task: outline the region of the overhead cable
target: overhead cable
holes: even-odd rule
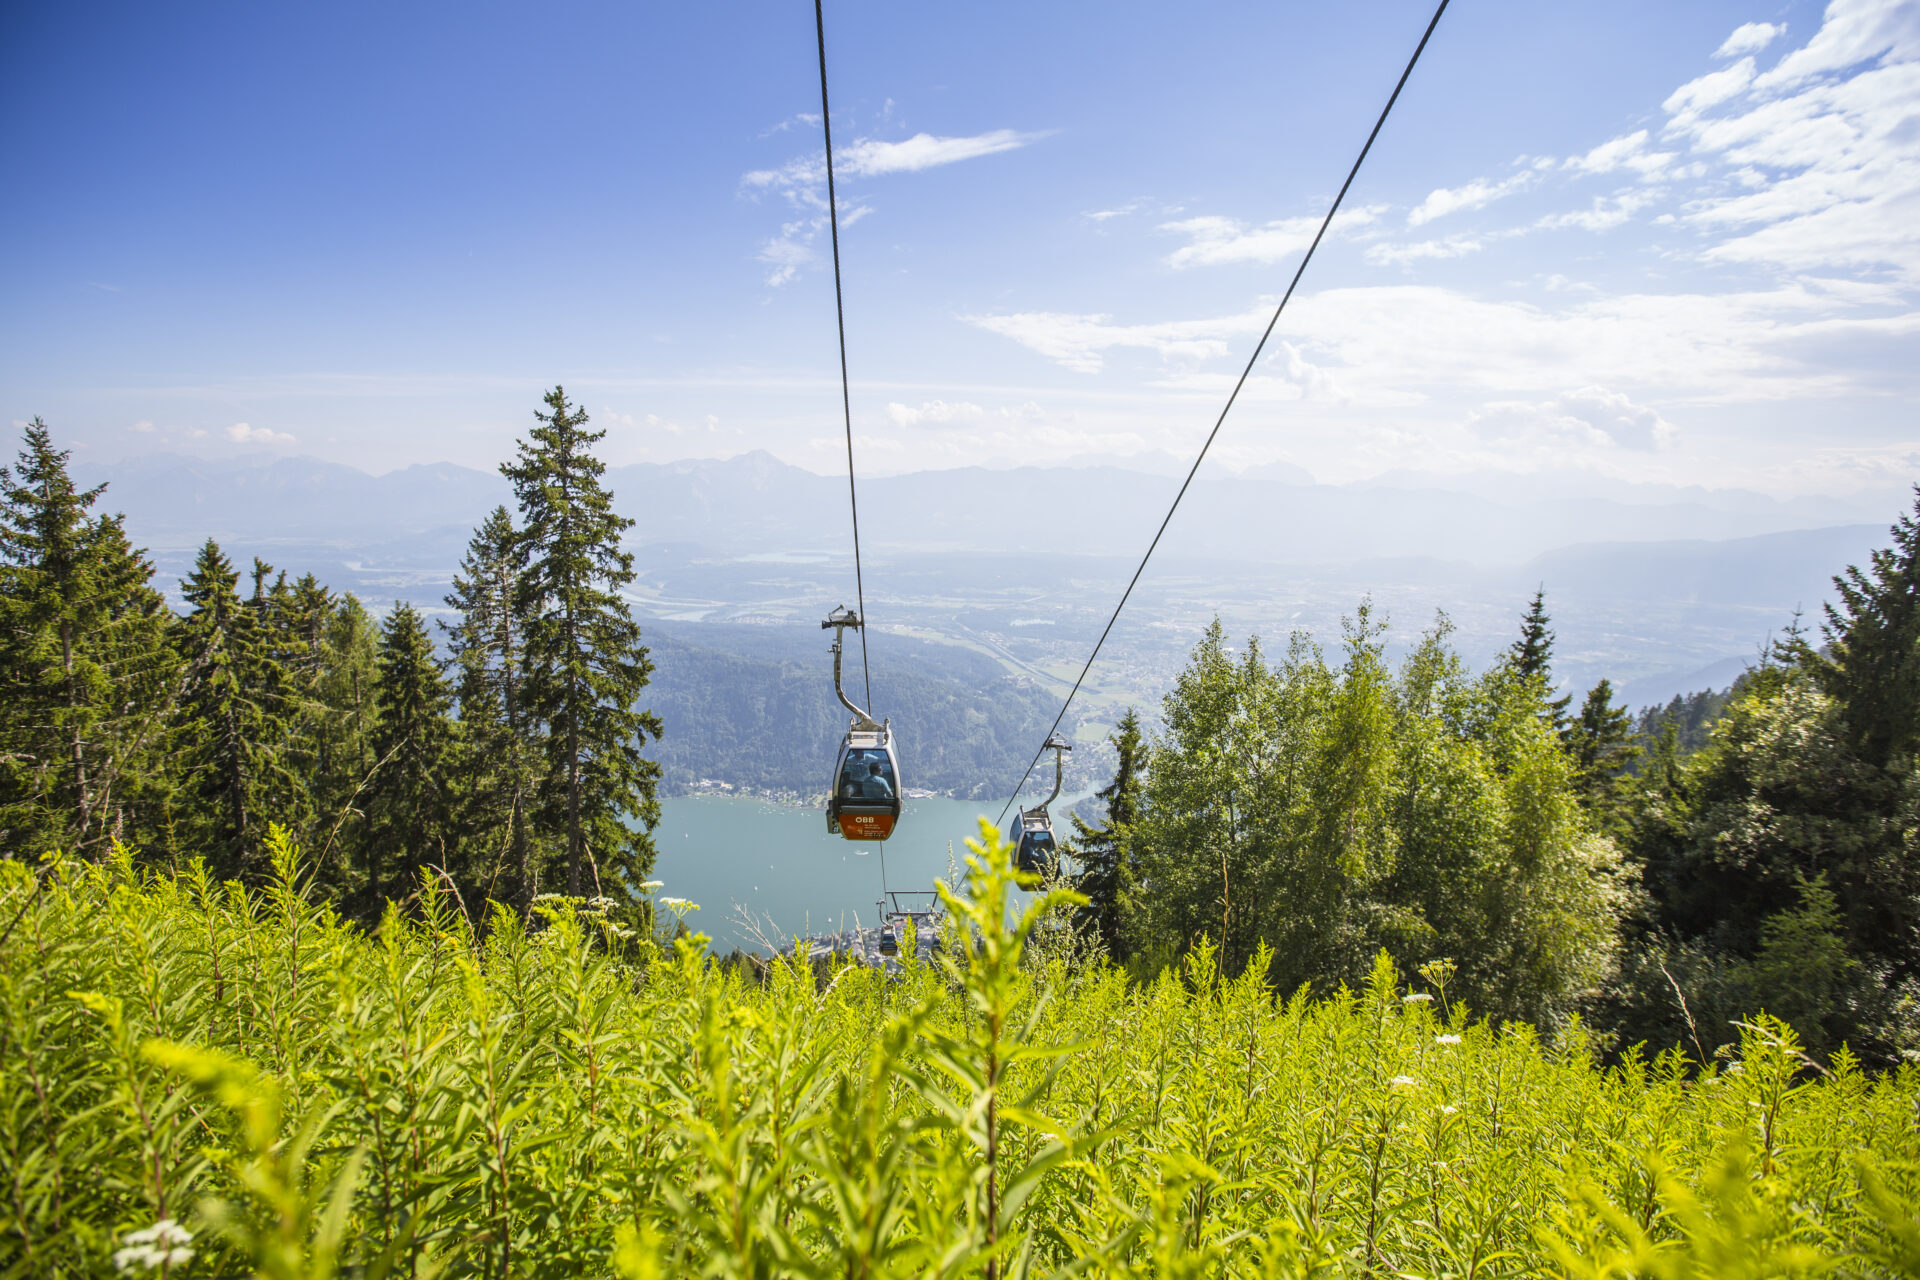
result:
[[[1192,482],[1301,279],[1429,41],[1450,0],[1441,0],[1306,252],[1187,475],[1046,736],[1050,738],[1057,731],[1073,701]],[[1046,748],[1042,743],[1000,814],[1003,820]]]
[[[823,0],[815,0],[823,126],[829,206],[841,377],[856,580],[857,604],[861,624],[857,629],[861,640],[865,706],[870,716],[872,704],[862,566],[861,562],[852,432],[841,270],[837,223],[837,203],[834,180],[824,27]]]

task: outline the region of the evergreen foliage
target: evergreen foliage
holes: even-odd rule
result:
[[[1616,836],[1624,833],[1624,806],[1632,788],[1628,774],[1643,752],[1635,740],[1635,724],[1629,710],[1614,703],[1611,680],[1602,678],[1588,693],[1577,716],[1562,731],[1562,741],[1573,762],[1575,785],[1583,804],[1601,827]]]
[[[376,759],[366,791],[366,893],[373,905],[415,883],[414,869],[425,864],[467,880],[455,819],[455,771],[460,765],[454,722],[451,718],[452,694],[441,672],[422,618],[411,606],[397,601],[382,629],[375,693],[378,716],[370,746]]]
[[[1069,853],[1081,864],[1073,888],[1088,900],[1076,912],[1077,927],[1097,937],[1115,962],[1124,965],[1129,957],[1124,921],[1135,910],[1136,874],[1127,850],[1128,835],[1138,813],[1140,787],[1147,763],[1145,740],[1136,711],[1128,707],[1110,738],[1116,750],[1115,773],[1110,783],[1095,794],[1104,807],[1104,816],[1098,826],[1090,826],[1076,813],[1071,816],[1075,834]]]
[[[1865,569],[1852,565],[1833,580],[1839,603],[1826,606],[1829,661],[1818,665],[1823,685],[1841,707],[1849,742],[1858,757],[1875,768],[1890,768],[1911,760],[1920,741],[1920,521],[1920,488],[1916,486],[1916,512],[1903,515],[1891,529],[1892,546],[1874,551]]]
[[[1544,586],[1540,586],[1522,620],[1521,633],[1509,650],[1508,660],[1517,678],[1539,682],[1546,713],[1556,730],[1564,729],[1571,693],[1554,700],[1545,698],[1553,689],[1552,658],[1556,636],[1549,626],[1551,619],[1544,606]]]
[[[612,511],[611,496],[599,482],[606,466],[590,451],[605,432],[587,430],[587,415],[556,386],[514,461],[501,467],[520,503],[514,607],[524,633],[527,675],[523,685],[526,714],[546,727],[546,771],[540,799],[547,824],[563,835],[566,892],[580,896],[591,884],[595,894],[627,898],[651,870],[654,853],[650,833],[659,815],[655,794],[659,767],[641,754],[647,740],[663,735],[660,719],[635,705],[652,667],[621,589],[634,580],[632,555],[621,548],[621,534],[634,523]]]
[[[475,532],[445,602],[459,614],[457,623],[446,624],[469,769],[463,802],[462,827],[471,845],[470,856],[488,896],[526,910],[540,890],[539,872],[545,858],[537,853],[530,813],[545,756],[539,726],[526,710],[526,633],[515,608],[520,574],[516,566],[516,534],[508,510],[498,506]]]
[[[57,849],[99,852],[109,840],[147,834],[151,812],[165,788],[166,718],[176,691],[177,665],[167,648],[165,603],[149,584],[153,571],[143,554],[129,546],[119,517],[93,513],[105,486],[80,491],[68,475],[68,452],[54,448],[48,428],[37,418],[27,425],[17,465],[0,469],[0,846],[19,856]]]
[[[1894,550],[1875,552],[1869,573],[1854,568],[1835,580],[1843,603],[1828,619],[1828,656],[1815,652],[1793,628],[1736,687],[1707,744],[1689,758],[1667,750],[1644,798],[1630,844],[1646,900],[1630,931],[1630,960],[1609,1015],[1629,1037],[1673,1035],[1677,1005],[1699,1039],[1725,1044],[1737,1033],[1736,1018],[1755,1007],[1784,1012],[1817,1049],[1845,1043],[1881,1062],[1920,1047],[1920,904],[1920,776],[1910,739],[1881,714],[1901,697],[1907,661],[1898,650],[1920,644],[1920,633],[1899,641],[1915,579],[1915,524],[1908,516],[1893,528]],[[1664,964],[1670,989],[1664,1002],[1650,974]]]
[[[271,624],[256,572],[254,598],[243,601],[237,590],[239,574],[212,538],[207,540],[181,590],[191,610],[174,631],[187,676],[181,710],[184,811],[193,829],[194,843],[221,877],[259,878],[268,870],[264,841],[269,816],[289,811],[305,815],[303,787],[283,751],[295,711],[288,674],[276,659]]]

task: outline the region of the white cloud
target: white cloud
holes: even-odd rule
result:
[[[1652,177],[1668,166],[1675,157],[1673,152],[1653,152],[1646,149],[1650,133],[1643,129],[1633,133],[1612,139],[1593,148],[1582,156],[1566,159],[1563,168],[1589,174],[1607,174],[1624,167],[1634,169],[1646,177]]]
[[[1786,31],[1786,25],[1750,22],[1735,29],[1715,52],[1713,56],[1717,58],[1735,57],[1758,52]]]
[[[295,438],[292,434],[275,432],[270,429],[253,427],[243,422],[230,425],[225,432],[227,438],[235,443],[280,444],[290,444],[295,442]]]
[[[765,279],[770,286],[784,286],[821,259],[814,245],[829,226],[825,160],[820,154],[808,154],[775,169],[750,171],[741,178],[742,189],[751,192],[769,191],[780,195],[805,216],[783,224],[779,234],[762,243],[756,257],[771,268]],[[923,170],[1022,147],[1046,135],[1004,129],[967,137],[939,137],[922,133],[896,143],[862,138],[836,152],[836,175],[868,177]],[[840,229],[850,228],[873,211],[872,206],[841,192]],[[818,124],[818,116],[799,118]]]
[[[897,172],[913,172],[1021,148],[1046,135],[1039,133],[1023,133],[1009,128],[967,137],[937,137],[923,132],[898,142],[862,139],[845,148],[838,158],[846,173],[868,177]]]
[[[1135,200],[1114,208],[1087,212],[1082,215],[1089,220],[1097,223],[1112,219],[1131,215],[1144,207],[1145,201]]]
[[[938,137],[924,133],[896,142],[862,138],[836,151],[835,177],[880,175],[902,172],[914,172],[1017,149],[1043,137],[1044,133],[1003,129],[966,137]],[[825,206],[825,156],[812,152],[776,169],[750,171],[740,179],[745,188],[776,191],[809,206]]]
[[[898,426],[908,427],[924,424],[947,424],[982,420],[987,414],[979,405],[968,402],[949,402],[936,400],[926,402],[917,407],[899,403],[889,403],[886,411],[890,420]]]
[[[1834,0],[1814,37],[1765,74],[1727,82],[1708,94],[1691,92],[1704,78],[1668,98],[1669,136],[1689,141],[1696,155],[1722,165],[1737,189],[1710,188],[1686,207],[1686,220],[1708,233],[1733,234],[1702,251],[1709,260],[1765,265],[1791,271],[1890,271],[1911,283],[1920,282],[1920,62],[1920,4]]]
[[[1662,104],[1663,110],[1684,120],[1695,118],[1699,113],[1733,98],[1748,89],[1755,79],[1755,64],[1752,58],[1743,58],[1738,62],[1721,70],[1705,74],[1677,88]]]
[[[1367,262],[1376,265],[1407,265],[1423,259],[1444,259],[1460,257],[1480,251],[1486,242],[1478,236],[1462,234],[1439,240],[1429,240],[1406,244],[1381,243],[1369,246],[1364,256]]]
[[[1626,395],[1595,386],[1585,386],[1544,402],[1504,401],[1490,402],[1469,415],[1468,428],[1484,439],[1508,441],[1556,440],[1579,445],[1647,451],[1670,446],[1677,434],[1675,428],[1653,408],[1633,403]]]
[[[1041,312],[962,317],[969,323],[1012,340],[1077,372],[1097,372],[1103,367],[1105,352],[1117,348],[1138,348],[1153,351],[1164,359],[1198,361],[1228,355],[1231,337],[1262,331],[1272,311],[1263,306],[1236,317],[1118,326],[1105,314],[1082,315]]]
[[[136,433],[151,433],[155,431],[155,427],[152,421],[143,419],[132,424],[129,430]]]
[[[1164,224],[1158,229],[1188,236],[1190,243],[1169,255],[1168,264],[1176,268],[1237,263],[1273,264],[1299,254],[1310,245],[1325,215],[1283,219],[1252,227],[1226,217],[1201,216]],[[1344,211],[1335,217],[1328,234],[1335,235],[1375,223],[1385,206],[1366,206]]]
[[[1276,333],[1337,379],[1352,405],[1415,407],[1443,398],[1543,400],[1564,395],[1568,387],[1603,387],[1643,402],[1733,405],[1825,400],[1857,391],[1853,370],[1833,354],[1861,344],[1909,341],[1920,335],[1920,309],[1887,310],[1887,295],[1838,291],[1809,281],[1769,289],[1722,293],[1554,294],[1560,305],[1550,309],[1518,301],[1484,300],[1456,290],[1417,285],[1335,289],[1295,298]],[[1161,385],[1197,394],[1222,394],[1234,377],[1230,369],[1198,367],[1226,356],[1263,327],[1271,311],[1262,306],[1239,314],[1155,324],[1115,324],[1109,316],[1038,313],[970,318],[981,328],[1001,334],[1070,369],[1098,372],[1108,351],[1132,347],[1156,353],[1175,370]],[[1920,395],[1920,365],[1889,376],[1888,393]],[[1274,386],[1271,395],[1297,397],[1298,388]]]
[[[1408,226],[1418,226],[1451,213],[1482,208],[1495,201],[1525,189],[1535,181],[1536,171],[1528,169],[1496,182],[1478,178],[1460,187],[1435,189],[1408,214]]]
[[[1543,229],[1575,228],[1598,232],[1608,230],[1630,221],[1634,214],[1656,201],[1660,191],[1631,189],[1609,197],[1596,197],[1587,209],[1571,211],[1543,217],[1534,226]]]
[[[1830,0],[1820,28],[1806,46],[1787,55],[1757,82],[1759,88],[1769,89],[1794,85],[1812,77],[1849,69],[1879,58],[1885,63],[1911,61],[1920,55],[1920,7],[1907,0]]]

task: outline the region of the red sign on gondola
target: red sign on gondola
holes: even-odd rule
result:
[[[873,813],[852,813],[843,811],[838,819],[842,836],[850,840],[885,840],[890,836],[895,822],[895,815],[889,812]]]

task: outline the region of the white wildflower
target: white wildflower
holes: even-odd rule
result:
[[[1457,1108],[1451,1105],[1443,1105],[1440,1109],[1441,1114],[1450,1116],[1457,1114]]]
[[[1435,1037],[1435,1043],[1442,1045],[1459,1045],[1462,1041],[1462,1037],[1457,1034],[1452,1034],[1437,1034]]]
[[[663,887],[664,882],[659,880],[648,880],[640,883],[638,887],[641,892],[648,892]]]
[[[194,1250],[186,1247],[194,1236],[170,1217],[156,1223],[151,1227],[129,1233],[123,1240],[124,1247],[114,1253],[113,1259],[116,1269],[122,1273],[157,1270],[163,1267],[183,1266],[195,1256]]]
[[[1390,1082],[1391,1086],[1398,1089],[1409,1089],[1418,1087],[1418,1082],[1414,1077],[1399,1075],[1392,1078]]]
[[[1422,992],[1415,992],[1403,996],[1403,1003],[1407,1004],[1429,1002],[1433,1001],[1434,997],[1431,994]]]

